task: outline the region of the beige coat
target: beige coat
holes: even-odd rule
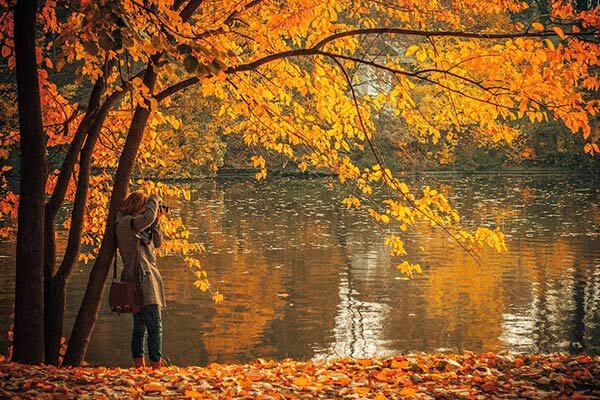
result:
[[[117,214],[117,239],[119,251],[123,262],[123,271],[121,277],[121,281],[134,281],[135,264],[137,247],[139,247],[139,261],[142,271],[142,277],[141,282],[143,306],[157,304],[162,307],[166,307],[162,277],[156,265],[155,250],[162,244],[162,234],[155,222],[158,208],[159,196],[153,195],[148,198],[144,212],[137,216],[121,213]],[[151,241],[145,246],[136,235],[142,234],[147,228],[151,228]]]

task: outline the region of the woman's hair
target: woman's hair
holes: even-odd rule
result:
[[[146,202],[146,196],[141,192],[133,192],[125,199],[120,210],[121,211],[128,214],[136,214],[142,211]]]

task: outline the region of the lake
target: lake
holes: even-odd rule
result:
[[[290,357],[303,360],[324,358],[385,356],[413,351],[440,352],[448,351],[577,352],[600,353],[600,185],[585,175],[552,174],[435,174],[412,176],[406,179],[414,189],[428,184],[444,192],[460,212],[465,226],[500,226],[506,235],[509,253],[498,254],[490,250],[480,251],[481,265],[442,232],[422,224],[405,238],[411,261],[420,261],[424,272],[409,278],[397,271],[383,242],[386,233],[364,217],[340,204],[344,194],[326,178],[310,179],[279,178],[261,182],[248,178],[207,180],[190,184],[195,191],[190,203],[172,203],[174,215],[180,215],[189,227],[192,240],[203,242],[207,250],[200,257],[213,286],[226,296],[223,303],[217,304],[193,286],[194,276],[179,257],[171,256],[158,260],[164,279],[168,306],[163,312],[165,357],[176,365],[243,362],[258,358],[279,359]],[[111,315],[105,298],[86,359],[93,365],[130,366],[130,315]],[[0,241],[0,352],[5,353],[14,292],[14,244]],[[70,331],[85,285],[90,265],[79,265],[69,285],[66,332]]]

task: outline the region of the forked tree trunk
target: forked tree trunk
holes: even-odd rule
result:
[[[63,364],[70,366],[79,366],[83,361],[99,311],[102,300],[104,288],[116,246],[115,220],[118,209],[124,199],[127,192],[130,177],[150,113],[150,105],[146,104],[146,108],[138,106],[135,111],[119,161],[115,176],[105,229],[99,253],[91,270],[83,300],[70,336]],[[157,75],[151,61],[148,65],[142,82],[153,92]]]
[[[87,128],[86,140],[80,155],[79,173],[71,218],[68,241],[61,265],[51,277],[46,276],[46,307],[45,317],[46,348],[46,364],[58,365],[62,339],[67,289],[67,285],[77,261],[80,250],[84,216],[87,203],[92,155],[103,125],[110,111],[126,91],[121,90],[113,93],[108,97],[94,116],[93,122]]]
[[[57,287],[54,277],[58,270],[56,262],[56,245],[55,222],[56,216],[63,203],[67,188],[83,143],[88,132],[93,115],[97,111],[89,108],[79,125],[63,162],[57,182],[51,197],[45,206],[44,239],[44,319],[45,345],[45,364],[58,365],[65,305],[64,300],[59,300],[65,297],[65,287]],[[97,84],[92,92],[96,92]],[[89,107],[93,107],[92,102]]]
[[[14,10],[14,30],[20,138],[20,196],[18,214],[15,297],[14,340],[12,361],[36,365],[44,361],[44,311],[43,307],[44,277],[44,211],[45,187],[47,176],[46,149],[46,139],[43,133],[35,42],[35,27],[38,3],[34,0],[27,1],[21,0],[16,2]]]

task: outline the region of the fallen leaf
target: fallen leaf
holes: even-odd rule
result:
[[[184,393],[184,397],[189,398],[201,398],[203,395],[195,390],[186,390]]]
[[[398,392],[399,395],[404,396],[414,396],[418,391],[418,390],[411,387],[405,387]]]
[[[293,380],[293,384],[297,386],[304,387],[308,386],[310,383],[310,381],[305,377],[298,377]]]
[[[393,360],[391,364],[391,367],[395,369],[403,369],[407,370],[410,369],[410,365],[409,365],[408,361],[401,361]]]
[[[162,392],[166,390],[166,388],[161,384],[157,382],[152,382],[148,383],[143,386],[143,390],[146,392]]]
[[[362,387],[355,387],[354,389],[355,393],[356,393],[361,396],[365,396],[370,392],[370,388],[368,387],[360,386]]]

